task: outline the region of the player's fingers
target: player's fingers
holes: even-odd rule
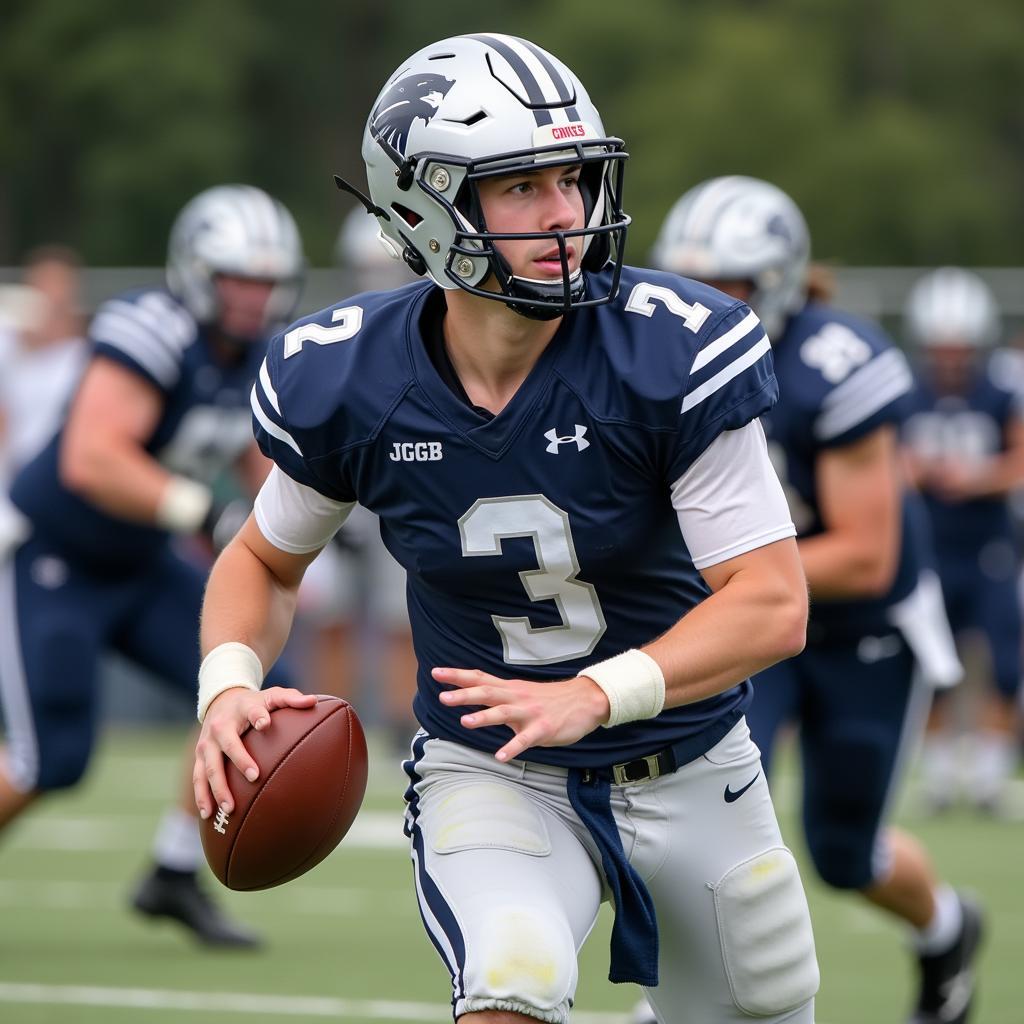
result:
[[[512,739],[496,752],[495,756],[497,760],[504,762],[518,757],[531,746],[538,745],[539,736],[535,736],[535,730],[528,728],[517,733]]]
[[[255,704],[246,710],[246,720],[254,729],[259,730],[263,729],[270,724],[270,713],[266,706],[261,704]]]
[[[499,678],[477,669],[462,669],[443,667],[434,667],[432,671],[432,676],[437,682],[462,688],[491,683],[498,683],[503,682]]]
[[[461,716],[460,722],[465,728],[475,729],[489,726],[509,724],[518,717],[516,709],[508,705],[499,705]]]
[[[507,695],[504,691],[492,686],[475,686],[465,689],[442,691],[439,695],[439,699],[445,704],[451,706],[477,705],[488,706],[494,705],[507,699]]]
[[[314,706],[317,702],[317,695],[303,692],[294,688],[278,687],[272,687],[259,692],[266,707],[270,710],[286,707],[306,708]]]
[[[208,818],[213,811],[213,799],[206,775],[204,760],[197,750],[197,755],[194,762],[192,776],[193,790],[196,806],[202,819]]]
[[[265,729],[271,722],[270,712],[284,707],[306,708],[313,707],[317,702],[317,696],[313,694],[308,694],[292,688],[278,687],[272,687],[259,692],[260,701],[248,709],[246,717],[247,721],[254,729],[259,730]]]
[[[246,749],[239,736],[233,732],[229,732],[225,735],[216,737],[224,754],[249,781],[254,781],[258,778],[259,772],[258,766]],[[214,776],[210,776],[208,759],[208,774],[214,794],[222,807],[224,803],[224,794],[232,807],[225,807],[226,812],[233,809],[233,799],[227,786],[226,776],[223,777],[223,796],[214,784]]]
[[[197,771],[202,777],[202,781],[194,781],[196,789],[201,791],[203,802],[199,804],[201,815],[204,809],[206,818],[219,806],[223,806],[228,813],[234,808],[233,799],[225,776],[223,756],[218,745],[211,740],[207,740],[203,746],[203,753],[197,764]],[[205,792],[212,798],[212,804],[206,801]]]

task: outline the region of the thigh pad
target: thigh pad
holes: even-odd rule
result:
[[[785,847],[776,847],[752,857],[731,869],[714,888],[715,907],[723,956],[733,1000],[740,1009],[753,1016],[771,1016],[797,1007],[811,999],[819,988],[819,974],[809,912],[795,859]]]

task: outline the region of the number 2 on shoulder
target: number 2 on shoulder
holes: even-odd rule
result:
[[[657,300],[672,314],[682,319],[685,327],[697,334],[712,311],[699,303],[688,304],[671,289],[646,282],[639,282],[633,289],[625,305],[626,311],[635,313],[651,318],[656,308],[653,300]]]
[[[284,350],[283,357],[286,359],[300,352],[304,342],[309,341],[319,345],[326,345],[349,340],[357,334],[362,327],[363,309],[359,306],[349,306],[333,310],[331,317],[332,321],[336,326],[328,327],[315,323],[303,324],[287,332],[284,337]]]

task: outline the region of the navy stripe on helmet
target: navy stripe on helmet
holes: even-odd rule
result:
[[[546,52],[531,42],[517,37],[517,41],[531,51],[548,73],[558,94],[559,102],[564,104],[573,103],[575,99],[574,92],[565,81],[557,70]]]
[[[528,40],[518,38],[518,41],[528,48],[532,52],[548,73],[558,93],[560,102],[566,104],[566,115],[570,121],[579,121],[580,117],[574,104],[576,99],[575,91],[570,84],[566,82],[554,65],[545,51]]]
[[[532,109],[538,126],[553,124],[552,114],[545,108],[546,102],[542,89],[536,77],[518,54],[504,42],[492,36],[481,34],[467,37],[481,42],[497,51],[508,63],[518,77],[526,92]]]

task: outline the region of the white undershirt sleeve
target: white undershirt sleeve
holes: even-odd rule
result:
[[[722,432],[671,487],[672,504],[677,513],[681,531],[696,568],[702,569],[796,534],[783,489],[768,454],[766,439],[760,421],[755,420],[738,429]]]
[[[304,554],[320,549],[330,540],[345,521],[355,504],[339,502],[324,496],[312,488],[297,482],[275,465],[262,485],[254,504],[255,519],[262,534],[275,547],[292,554]]]

